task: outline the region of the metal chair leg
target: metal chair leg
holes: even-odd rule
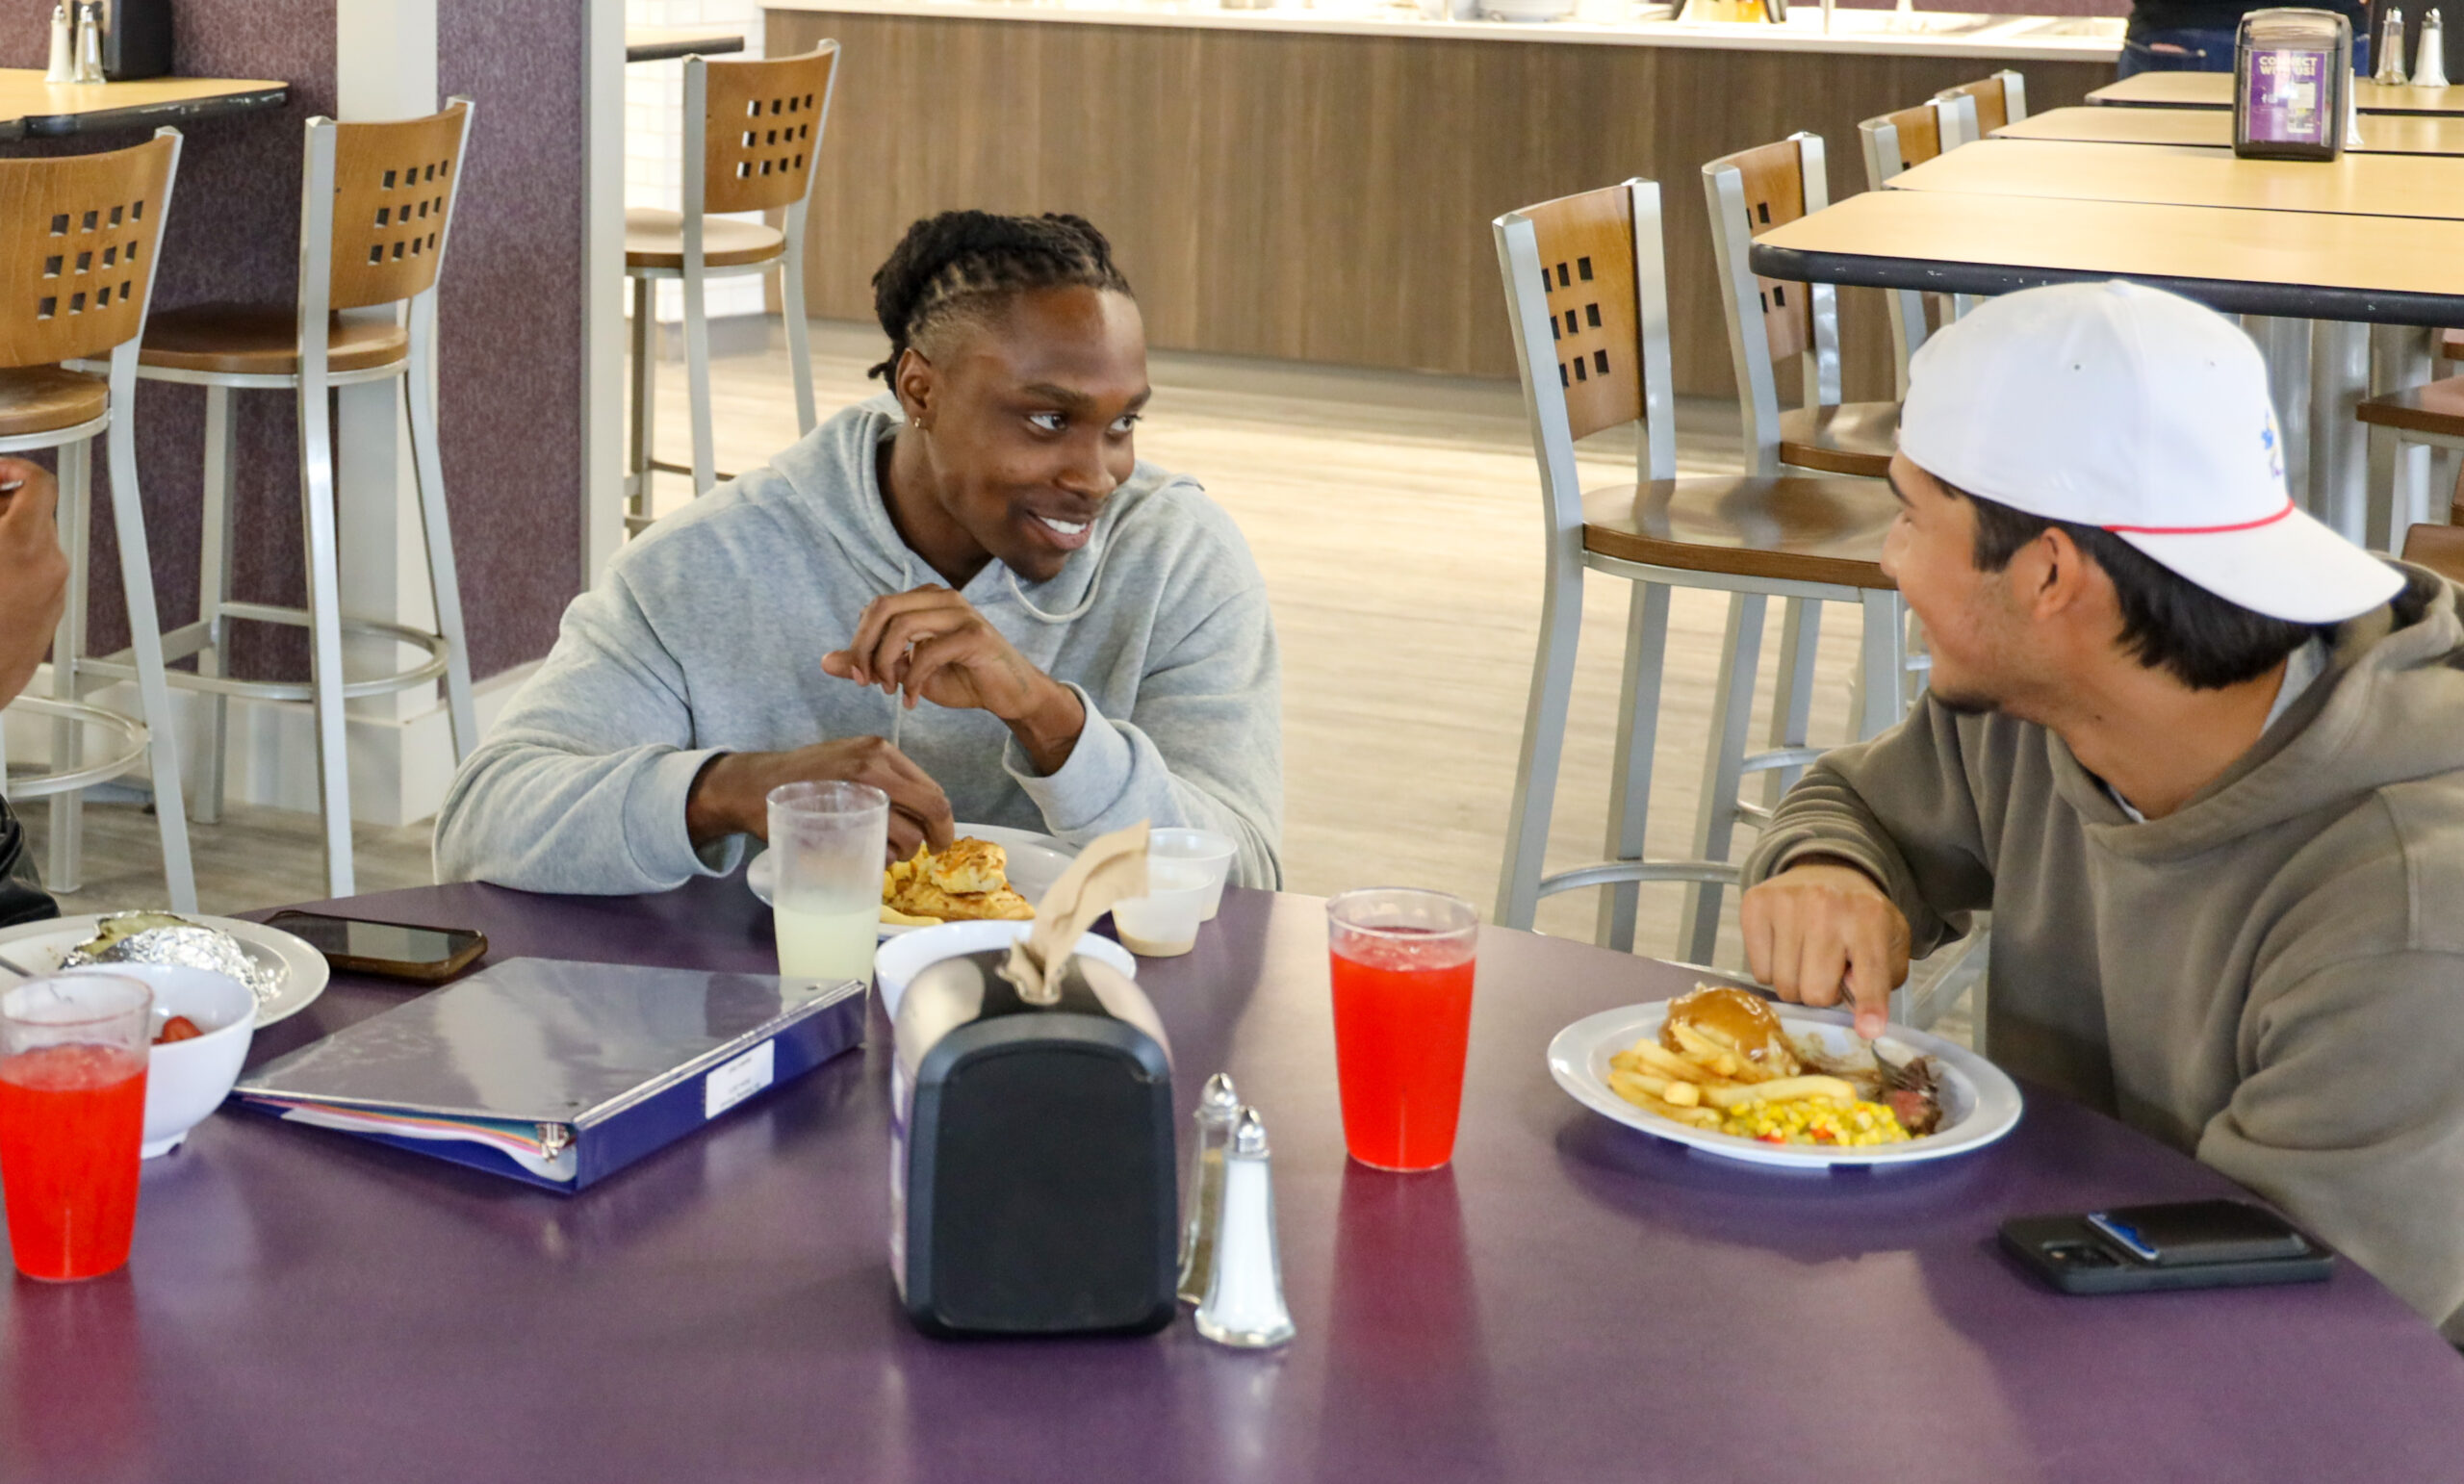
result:
[[[62,447],[57,453],[58,504],[55,518],[68,564],[69,585],[63,616],[54,633],[52,693],[55,699],[74,703],[78,698],[77,662],[84,657],[90,595],[91,440],[82,440]],[[50,834],[46,871],[48,887],[57,892],[74,892],[82,886],[83,790],[71,790],[52,796],[49,807]],[[52,726],[52,767],[55,772],[74,770],[82,761],[83,732],[72,722],[57,721]]]
[[[1898,591],[1891,589],[1874,589],[1862,594],[1859,699],[1855,722],[1859,740],[1868,739],[1896,725],[1905,713],[1904,677],[1906,666],[1905,606]]]
[[[633,312],[630,332],[632,415],[626,491],[629,516],[636,523],[647,523],[654,514],[653,507],[654,486],[655,366],[657,350],[655,280],[638,275],[633,278]]]
[[[1732,595],[1723,646],[1721,677],[1711,711],[1711,730],[1699,803],[1693,857],[1703,860],[1727,860],[1732,846],[1767,601],[1761,594]],[[1689,887],[1681,956],[1689,962],[1708,964],[1715,954],[1723,890],[1717,883],[1700,883]]]
[[[1807,747],[1821,621],[1821,603],[1810,600],[1790,599],[1784,608],[1777,684],[1768,733],[1772,750]],[[1774,806],[1802,775],[1803,767],[1791,766],[1764,770],[1764,803]]]
[[[706,300],[706,280],[688,270],[683,289],[689,397],[693,441],[694,499],[707,494],[716,482],[714,440],[710,386],[710,356]]]
[[[782,264],[782,302],[801,434],[810,434],[817,422],[803,277],[803,243],[801,234],[791,234]]]
[[[333,448],[325,379],[301,375],[298,391],[298,421],[302,464],[303,522],[307,545],[313,699],[328,894],[336,899],[355,894],[346,719],[344,652],[339,598],[338,544]]]
[[[435,334],[433,290],[414,300],[410,313],[413,320],[405,401],[425,542],[430,589],[440,635],[448,648],[446,695],[457,766],[475,750],[479,739],[472,676],[443,478],[433,382]]]
[[[1556,538],[1564,549],[1553,550],[1545,585],[1543,610],[1506,835],[1506,851],[1494,918],[1501,926],[1530,930],[1536,913],[1572,687],[1582,616],[1582,568],[1570,543],[1579,542],[1579,532],[1565,532]]]
[[[1622,672],[1614,758],[1604,856],[1608,860],[1641,859],[1646,854],[1647,818],[1664,668],[1670,599],[1669,588],[1656,582],[1632,582]],[[1640,884],[1629,880],[1603,890],[1594,937],[1598,943],[1628,953],[1633,948]]]
[[[198,675],[216,678],[223,673],[223,649],[228,637],[227,621],[220,607],[229,599],[234,549],[229,492],[234,410],[231,388],[211,385],[206,388],[201,527],[199,621],[208,627],[208,643],[196,655]],[[205,714],[196,747],[191,796],[191,817],[200,825],[219,822],[223,804],[229,698],[215,692],[200,697]]]
[[[114,519],[143,717],[149,731],[150,771],[167,890],[174,911],[195,912],[197,901],[182,798],[181,760],[167,675],[134,448],[133,421],[129,415],[135,384],[135,345],[116,352],[111,393],[113,418],[105,441],[114,496]]]

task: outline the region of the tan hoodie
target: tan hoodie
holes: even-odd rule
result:
[[[1828,753],[1782,804],[1745,868],[1750,883],[1810,853],[1842,856],[1875,875],[1908,917],[1919,955],[1965,932],[1968,912],[1992,909],[1988,1055],[1999,1064],[2123,1118],[2272,1200],[2464,1343],[2464,633],[2454,587],[2407,566],[2408,586],[2390,605],[2338,627],[2327,668],[2244,756],[2170,816],[2136,824],[2052,731],[2007,716],[1958,716],[1927,698],[1902,726],[1870,742]]]

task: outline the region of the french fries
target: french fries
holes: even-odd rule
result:
[[[1854,1085],[1836,1076],[1802,1073],[1796,1065],[1763,1065],[1741,1056],[1736,1049],[1680,1020],[1664,1028],[1681,1050],[1670,1050],[1655,1033],[1611,1055],[1607,1083],[1621,1098],[1656,1114],[1695,1128],[1781,1142],[1861,1143],[1904,1140],[1908,1136],[1886,1111],[1861,1102]],[[1811,1138],[1787,1133],[1801,1127],[1811,1130]]]

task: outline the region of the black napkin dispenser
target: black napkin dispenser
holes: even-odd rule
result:
[[[1073,955],[1056,1006],[1030,1005],[998,972],[1009,954],[1004,948],[943,959],[918,971],[900,999],[894,1026],[891,1257],[901,1301],[919,1330],[937,1337],[1147,1333],[1168,1324],[1176,1308],[1178,1215],[1169,1043],[1151,1005],[1129,978],[1104,962]]]

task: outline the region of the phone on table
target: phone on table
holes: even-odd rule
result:
[[[477,931],[369,921],[290,909],[268,919],[267,926],[296,935],[316,949],[334,969],[433,984],[452,978],[487,953],[487,938]]]
[[[2111,1293],[2325,1281],[2333,1269],[2334,1253],[2271,1211],[2235,1199],[2212,1200],[2118,1208],[2084,1215],[2012,1218],[2000,1227],[2002,1246],[2053,1287],[2071,1293]]]

